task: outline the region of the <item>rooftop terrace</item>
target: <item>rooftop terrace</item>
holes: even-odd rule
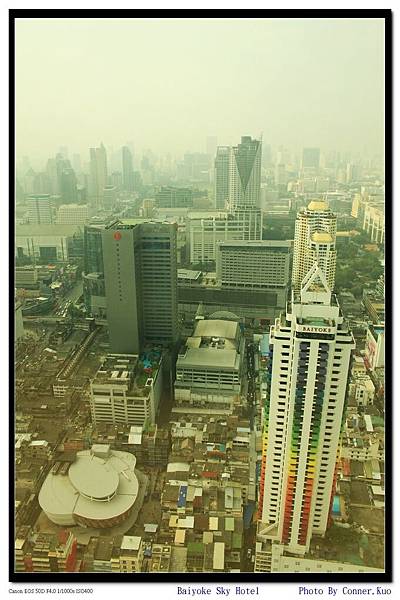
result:
[[[103,361],[91,384],[97,386],[101,385],[124,386],[127,392],[134,392],[145,391],[145,388],[150,387],[153,379],[158,372],[161,361],[161,350],[156,348],[149,348],[139,355],[131,354],[108,354]]]

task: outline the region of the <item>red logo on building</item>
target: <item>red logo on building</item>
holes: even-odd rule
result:
[[[114,236],[113,236],[116,241],[119,241],[121,238],[122,237],[120,232],[118,231],[114,233]]]

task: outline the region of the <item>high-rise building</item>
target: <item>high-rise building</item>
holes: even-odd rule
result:
[[[275,185],[278,186],[287,186],[288,180],[289,179],[288,174],[286,170],[286,165],[282,163],[277,163],[275,166]]]
[[[230,160],[231,148],[227,146],[218,146],[214,162],[215,172],[214,176],[215,188],[215,206],[217,210],[224,210],[229,199],[229,186]]]
[[[292,286],[299,291],[302,284],[303,279],[315,262],[319,265],[325,276],[331,291],[333,290],[335,281],[336,257],[335,245],[336,241],[337,218],[325,201],[314,200],[309,203],[308,208],[299,210],[296,218],[292,277]]]
[[[172,345],[177,341],[178,334],[177,309],[176,225],[171,223],[149,222],[134,224],[120,220],[102,230],[102,243],[106,300],[111,351],[119,353],[139,353],[144,343]]]
[[[237,146],[231,148],[230,165],[229,192],[229,201],[230,209],[234,211],[238,210],[260,208],[261,182],[261,150],[262,146],[261,141],[253,139],[249,136],[242,136],[241,143]]]
[[[185,153],[183,162],[179,163],[177,170],[178,179],[187,182],[200,183],[209,183],[210,179],[210,168],[212,163],[212,159],[208,154],[202,153]]]
[[[34,194],[35,192],[35,184],[36,174],[34,170],[33,169],[29,169],[24,175],[23,179],[23,183],[24,193],[27,194]]]
[[[105,147],[101,143],[100,147],[90,148],[90,196],[92,205],[97,208],[101,207],[103,203],[104,190],[107,184],[107,157]]]
[[[317,169],[319,168],[320,160],[320,148],[304,148],[302,155],[302,169],[306,169],[310,168]]]
[[[371,241],[380,244],[384,244],[385,236],[385,223],[384,204],[380,199],[374,202],[372,197],[372,201],[367,200],[364,204],[364,216],[362,228],[370,237]]]
[[[57,224],[71,224],[82,225],[89,220],[89,210],[87,205],[69,204],[59,206],[57,214]]]
[[[142,315],[145,341],[149,343],[161,343],[167,345],[175,344],[178,337],[177,284],[177,227],[175,223],[161,223],[150,222],[141,224],[140,229],[141,274],[141,285],[143,309]]]
[[[155,203],[158,208],[189,208],[193,207],[193,200],[194,196],[193,189],[189,188],[181,188],[169,186],[161,186],[159,190],[155,194]]]
[[[217,149],[217,141],[218,141],[216,136],[207,136],[206,141],[206,152],[212,160],[213,159],[214,159]]]
[[[82,171],[81,158],[80,154],[75,153],[75,154],[72,155],[72,166],[75,172],[75,173],[80,174]]]
[[[145,362],[137,355],[120,353],[107,355],[94,378],[90,383],[90,405],[93,422],[97,425],[102,422],[115,424],[122,423],[127,425],[143,427],[147,424],[154,424],[160,403],[162,384],[162,354],[160,350],[156,351],[150,349],[144,353],[146,357]]]
[[[240,404],[240,398],[243,386],[245,346],[245,340],[238,322],[214,318],[198,320],[192,334],[180,348],[176,368],[175,397],[177,408],[186,414],[205,414],[209,413],[225,415],[232,414],[234,408]]]
[[[116,187],[119,192],[123,187],[123,176],[121,172],[119,171],[115,171],[111,173],[110,178],[110,184],[115,187]]]
[[[217,250],[217,243],[221,241],[234,240],[260,240],[262,236],[262,215],[259,209],[239,211],[234,214],[228,212],[212,213],[208,213],[207,218],[202,218],[200,213],[192,213],[188,222],[188,232],[190,251],[190,262],[194,264],[201,263],[205,263],[216,260]]]
[[[117,200],[117,193],[118,191],[115,185],[106,185],[103,191],[103,207],[105,210],[112,211]]]
[[[102,244],[102,232],[106,223],[91,224],[93,223],[84,226],[84,257],[83,280],[83,292],[85,305],[89,315],[96,317],[106,317],[106,301],[104,277],[103,251]]]
[[[78,196],[77,185],[77,181],[75,173],[72,168],[63,168],[59,176],[59,186],[63,204],[72,204],[77,202]]]
[[[33,194],[47,194],[51,193],[51,184],[46,172],[40,172],[35,174],[35,177],[33,183]]]
[[[123,146],[122,151],[122,167],[123,183],[123,187],[125,191],[130,191],[130,192],[134,191],[134,176],[133,165],[132,154],[128,146]]]
[[[55,158],[49,158],[46,165],[46,172],[49,182],[50,188],[49,192],[53,195],[59,194],[59,187],[57,167]]]
[[[29,223],[38,225],[45,224],[53,224],[52,205],[51,198],[49,194],[38,194],[36,195],[31,195],[27,197],[28,215]]]
[[[217,243],[216,271],[218,284],[223,288],[268,289],[280,288],[285,290],[289,282],[290,254],[290,242],[284,241],[260,240],[256,241],[229,241]]]
[[[59,148],[59,152],[58,152],[63,158],[68,159],[68,147],[66,146],[60,146]]]
[[[262,467],[260,480],[258,537],[260,552],[271,555],[276,546],[292,554],[303,555],[308,551],[312,535],[324,535],[330,520],[331,507],[336,486],[336,473],[339,442],[345,407],[351,356],[354,340],[343,319],[336,298],[332,294],[322,270],[315,264],[305,278],[300,292],[292,291],[292,301],[285,314],[276,320],[270,331],[270,346],[267,370],[268,381],[263,412],[264,418]]]

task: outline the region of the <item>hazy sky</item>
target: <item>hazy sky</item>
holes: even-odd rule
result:
[[[170,152],[177,157],[188,150],[204,152],[206,135],[217,135],[219,144],[237,143],[244,134],[258,136],[262,131],[264,142],[296,148],[307,146],[374,153],[380,151],[383,141],[384,63],[384,20],[269,20],[107,19],[18,19],[16,25],[16,118],[17,154],[44,160],[66,144],[70,154],[80,152],[83,160],[88,160],[89,148],[103,141],[106,147],[117,148],[132,139],[136,149],[150,148],[157,153]]]

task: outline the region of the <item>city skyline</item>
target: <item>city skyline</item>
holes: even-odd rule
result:
[[[108,146],[121,147],[131,138],[139,149],[148,148],[150,139],[155,151],[181,155],[192,148],[206,152],[206,136],[217,135],[219,145],[231,145],[236,141],[232,129],[259,137],[261,132],[266,143],[299,147],[303,146],[378,154],[383,152],[383,19],[305,19],[215,20],[199,19],[162,22],[156,19],[133,19],[108,21],[76,19],[34,20],[24,19],[16,22],[16,147],[18,156],[29,155],[46,158],[62,142],[86,158],[88,149],[107,139]],[[42,124],[50,119],[53,126],[44,129]],[[229,54],[221,54],[221,48],[229,48]],[[184,93],[175,94],[180,85]],[[74,40],[73,47],[68,41],[72,35]],[[184,54],[179,51],[184,46],[188,49]],[[35,94],[31,94],[34,76]]]

